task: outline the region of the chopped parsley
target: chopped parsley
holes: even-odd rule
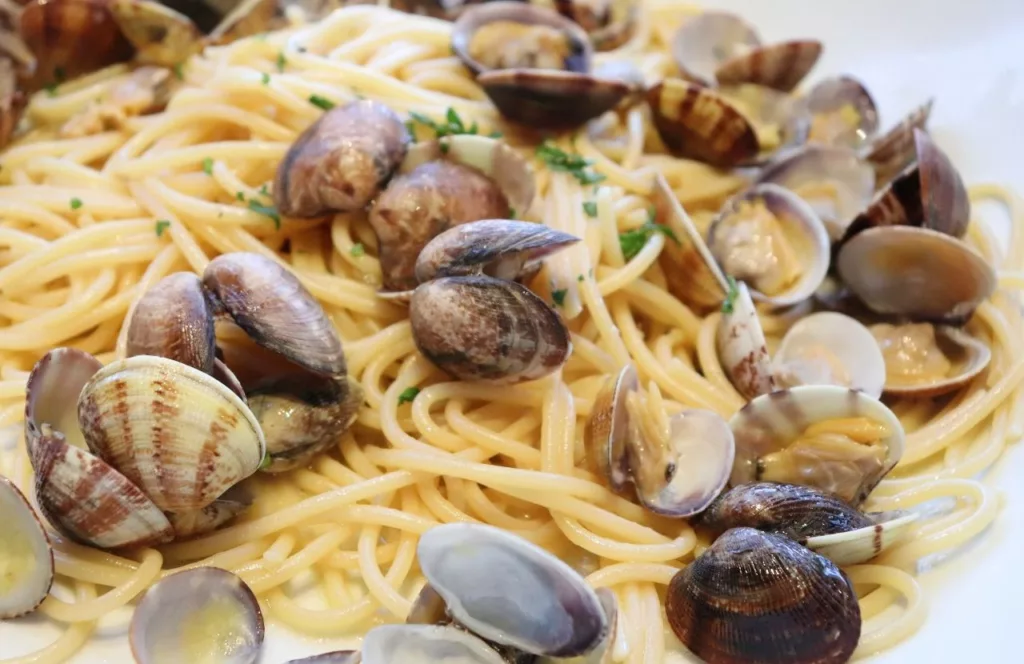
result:
[[[477,135],[479,130],[478,124],[474,121],[468,128],[465,124],[454,108],[448,108],[445,117],[445,122],[441,123],[436,122],[427,116],[417,112],[410,112],[410,116],[412,120],[428,127],[434,131],[437,138],[455,135]]]
[[[47,85],[46,84],[45,89],[49,97],[53,97],[57,95],[58,85],[57,83],[51,83]]]
[[[365,255],[365,246],[361,243],[356,243],[351,247],[350,251],[350,255],[354,257],[361,257]]]
[[[577,179],[583,185],[599,183],[605,179],[604,175],[593,172],[590,168],[593,162],[577,154],[568,154],[549,141],[546,141],[536,148],[536,154],[552,171],[567,172]]]
[[[509,219],[516,219],[517,217],[517,210],[514,208],[510,208],[509,211]]]
[[[161,237],[164,231],[170,226],[171,222],[167,220],[158,220],[155,224],[155,233],[157,237]]]
[[[596,218],[598,213],[597,207],[597,203],[594,201],[585,201],[582,206],[584,211],[588,216],[592,218]]]
[[[75,197],[70,200],[70,208],[73,210],[77,210],[83,206],[83,202],[79,198]]]
[[[398,405],[412,402],[420,392],[420,388],[416,387],[409,387],[402,392],[399,396],[398,401]]]
[[[204,173],[208,175],[212,175],[214,163],[212,157],[207,157],[203,159],[202,166]]]
[[[405,124],[408,133],[410,137],[411,143],[416,143],[417,141],[415,129],[415,122],[412,120],[407,120]]]
[[[270,218],[275,223],[275,229],[281,229],[281,221],[279,213],[274,206],[270,206],[264,205],[254,200],[250,200],[248,203],[248,208],[252,211]]]
[[[323,97],[314,94],[309,97],[309,102],[314,105],[326,111],[332,110],[335,106],[333,102]]]
[[[173,72],[175,76],[179,80],[184,80],[184,73],[183,71],[184,63],[178,63],[173,66]]]
[[[583,274],[579,274],[581,275],[578,275],[577,280],[579,282],[583,282],[585,278]]]
[[[678,244],[680,243],[673,230],[665,226],[654,223],[650,220],[639,228],[619,234],[620,245],[624,258],[628,261],[635,257],[643,248],[654,233],[659,232],[673,240]]]
[[[236,192],[236,200],[244,202],[245,200],[245,196],[244,192],[240,191]]]
[[[278,57],[277,55],[276,65],[279,72],[283,72],[287,63],[287,61],[283,52],[279,52]]]
[[[263,85],[268,85],[270,81],[270,74],[265,72],[261,73],[261,81]]]
[[[271,455],[267,452],[259,465],[258,470],[264,470],[270,467],[273,462]]]
[[[561,289],[557,290],[552,290],[552,298],[555,305],[560,307],[564,305],[564,301],[567,294],[567,289]]]
[[[739,294],[737,281],[731,275],[726,277],[729,287],[728,291],[722,305],[722,312],[725,314],[733,314],[735,306],[735,301]]]
[[[270,193],[268,189],[268,185],[269,184],[265,183],[260,187],[259,192],[261,195],[269,197]]]

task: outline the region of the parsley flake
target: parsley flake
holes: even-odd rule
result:
[[[628,261],[635,257],[643,248],[654,233],[659,232],[679,244],[679,241],[673,230],[665,226],[649,221],[640,227],[620,234],[620,245],[624,258]]]
[[[722,305],[722,312],[725,314],[734,314],[735,301],[739,294],[737,281],[731,275],[726,277],[729,287],[726,297]]]
[[[354,257],[361,257],[365,255],[365,246],[361,243],[356,243],[351,247],[350,251],[350,255]]]
[[[175,76],[179,80],[184,80],[184,70],[183,72],[184,63],[178,63],[173,66],[173,72]]]
[[[399,396],[398,401],[398,405],[412,402],[420,392],[420,388],[416,387],[408,387]]]
[[[478,124],[474,121],[471,125],[467,127],[454,108],[448,108],[445,115],[445,122],[439,123],[427,116],[417,112],[410,112],[410,118],[414,121],[430,128],[435,132],[435,137],[438,138],[455,135],[474,135],[478,134],[479,130]]]
[[[155,233],[157,237],[161,237],[164,231],[170,226],[171,222],[167,220],[158,220],[155,224]]]
[[[581,275],[578,275],[577,280],[579,282],[583,282],[585,278],[583,274],[579,274]]]
[[[270,218],[275,223],[275,229],[281,229],[281,221],[279,213],[274,206],[270,206],[264,205],[254,200],[250,200],[248,203],[248,208],[252,211]]]
[[[264,183],[259,189],[259,193],[264,196],[269,197],[270,195],[268,188],[268,184]]]
[[[513,220],[517,218],[517,210],[514,208],[510,208],[509,211],[509,219],[513,219]]]
[[[75,197],[70,200],[70,208],[73,210],[77,210],[83,206],[83,202],[79,198]]]
[[[583,203],[583,210],[588,216],[592,218],[596,218],[598,213],[597,207],[597,203],[593,201],[587,201]]]
[[[270,467],[273,462],[272,458],[269,453],[266,453],[259,466],[257,470],[265,470]]]
[[[240,191],[236,192],[236,200],[244,202],[245,200],[245,196],[244,192]]]
[[[564,305],[564,301],[567,294],[567,289],[560,289],[558,290],[553,290],[551,294],[552,294],[552,298],[555,305],[560,307]]]
[[[309,97],[308,101],[312,104],[326,111],[332,110],[335,106],[333,102],[321,96],[313,94]]]
[[[536,148],[536,155],[553,171],[569,173],[584,185],[599,183],[605,179],[604,175],[593,172],[590,168],[593,162],[577,154],[566,153],[548,140]]]
[[[263,72],[265,73],[261,73],[261,81],[263,85],[268,85],[270,81],[270,74]]]
[[[210,156],[203,159],[202,165],[202,169],[206,175],[212,175],[213,169],[213,160]]]
[[[287,61],[283,52],[279,52],[276,62],[277,67],[279,72],[283,72],[287,63]]]

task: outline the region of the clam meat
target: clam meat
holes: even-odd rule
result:
[[[811,122],[808,142],[829,146],[859,149],[868,143],[878,130],[879,118],[875,102],[863,84],[852,77],[844,75],[826,79],[819,82],[808,92],[805,102],[811,115]]]
[[[934,326],[928,323],[911,323],[900,325],[881,323],[871,326],[870,331],[880,348],[885,360],[885,391],[888,395],[920,398],[937,396],[951,392],[964,386],[986,369],[991,360],[991,351],[985,343],[958,328],[947,326]]]
[[[14,618],[34,611],[47,596],[53,582],[54,570],[53,555],[48,536],[28,501],[14,483],[0,475],[0,512],[6,520],[0,534],[0,620]]]

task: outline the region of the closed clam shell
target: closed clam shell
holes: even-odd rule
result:
[[[312,218],[335,212],[353,211],[365,207],[382,189],[404,158],[410,139],[409,131],[395,112],[385,105],[377,102],[360,100],[329,110],[296,139],[279,165],[273,189],[275,206],[283,215],[302,218]]]
[[[878,400],[859,391],[836,386],[816,385],[780,390],[755,398],[732,417],[729,423],[735,437],[736,455],[730,482],[733,486],[760,480],[763,473],[763,460],[770,454],[784,450],[802,435],[810,425],[841,419],[862,417],[885,428],[885,434],[878,442],[885,455],[877,464],[872,457],[847,458],[839,454],[810,456],[800,461],[794,471],[802,479],[801,483],[834,493],[854,506],[861,504],[880,481],[899,461],[904,452],[905,433],[902,425],[894,413]]]
[[[525,540],[498,528],[468,523],[455,523],[435,527],[422,536],[418,545],[418,558],[424,574],[433,588],[444,598],[450,614],[456,621],[484,639],[516,648],[528,653],[561,657],[572,657],[592,652],[608,634],[609,626],[599,599],[583,578],[563,561]]]
[[[505,664],[505,660],[497,652],[481,639],[456,627],[429,625],[383,625],[371,629],[365,636],[361,653],[361,664],[433,664],[440,662],[456,662],[460,664]]]
[[[259,656],[265,633],[264,622],[258,601],[250,588],[237,575],[218,568],[205,567],[174,573],[164,578],[149,589],[134,612],[129,633],[132,654],[138,664],[155,664],[165,661],[169,652],[183,661],[206,661],[221,664],[252,664]]]
[[[895,226],[869,229],[855,236],[841,247],[837,260],[838,272],[844,283],[866,306],[877,313],[901,315],[916,320],[962,322],[971,316],[976,307],[991,295],[997,285],[995,272],[982,255],[961,241],[937,231],[905,226]]]
[[[236,323],[258,344],[284,357],[295,364],[319,375],[342,376],[346,371],[346,363],[340,340],[333,325],[318,302],[292,273],[276,262],[258,254],[240,252],[220,255],[209,263],[203,275],[203,284]]]
[[[201,50],[203,45],[203,35],[195,24],[186,16],[159,2],[151,0],[110,0],[107,4],[123,34],[136,50],[136,57],[139,62],[170,67],[177,65]]]
[[[54,568],[53,555],[48,536],[30,504],[15,484],[0,474],[0,510],[5,522],[0,534],[0,549],[3,553],[4,565],[0,580],[0,620],[15,618],[35,610],[47,596],[53,582]]]
[[[410,320],[415,343],[426,358],[455,378],[505,384],[541,378],[562,367],[572,350],[567,328],[554,310],[536,295],[519,284],[484,276],[442,278],[420,285],[414,293],[410,305]]]
[[[744,398],[749,399],[774,391],[775,383],[767,343],[756,308],[745,283],[739,282],[729,294],[716,331],[716,346],[718,357],[723,369],[733,385]]]
[[[790,92],[798,85],[816,64],[824,48],[820,41],[803,39],[761,46],[747,53],[735,56],[721,63],[716,70],[715,77],[720,85],[728,85],[742,83],[750,83],[760,85],[784,92]]]
[[[913,162],[916,153],[914,131],[925,129],[935,101],[931,99],[915,109],[889,131],[870,142],[864,149],[864,157],[875,169],[878,183],[883,186]]]
[[[212,377],[180,363],[152,356],[138,356],[109,364],[96,373],[82,390],[78,403],[79,419],[89,448],[143,490],[164,511],[186,511],[204,508],[237,483],[256,472],[266,453],[265,441],[259,425],[252,413],[233,392]]]
[[[580,240],[575,236],[535,223],[507,220],[485,220],[465,224],[449,229],[432,239],[418,255],[415,272],[417,280],[422,283],[438,277],[483,274],[514,281],[530,270],[545,257]]]
[[[673,632],[689,650],[709,664],[728,664],[766,662],[785,662],[793,664],[830,664],[848,661],[856,647],[861,633],[861,616],[857,597],[848,578],[835,564],[785,537],[747,528],[736,528],[725,533],[691,564],[674,576],[666,592],[666,613]]]
[[[562,129],[578,127],[616,107],[632,93],[631,84],[618,78],[606,78],[573,72],[535,69],[504,69],[481,73],[476,81],[505,118],[525,126],[552,129]]]
[[[181,272],[170,275],[159,281],[143,295],[137,304],[129,324],[126,351],[128,357],[139,355],[154,355],[177,361],[207,373],[213,373],[215,356],[215,337],[213,315],[207,302],[202,283],[198,276],[192,273]]]
[[[623,490],[629,480],[629,463],[626,445],[630,434],[629,417],[626,405],[626,396],[638,388],[639,382],[635,366],[629,364],[608,380],[595,399],[584,433],[584,439],[588,457],[592,462],[595,471],[607,478],[612,488],[618,491]]]
[[[717,11],[707,11],[686,20],[673,36],[671,47],[673,57],[684,77],[700,85],[711,86],[716,84],[716,73],[721,63],[738,56],[748,53],[761,45],[760,39],[752,26],[735,14]]]
[[[848,75],[842,75],[821,80],[808,92],[805,102],[813,120],[808,141],[828,146],[859,149],[875,136],[879,125],[879,116],[875,102],[863,83]]]

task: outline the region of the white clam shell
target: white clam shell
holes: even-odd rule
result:
[[[618,620],[618,604],[615,594],[607,588],[597,588],[596,593],[604,611],[609,627],[607,634],[601,644],[590,653],[576,658],[559,658],[541,657],[536,664],[612,664],[615,660],[615,644],[620,626]]]
[[[593,461],[594,469],[607,478],[613,489],[621,492],[630,480],[626,444],[629,434],[629,417],[625,401],[628,394],[639,387],[638,376],[634,365],[628,364],[613,378],[606,385],[596,397],[585,431],[585,439],[588,457]]]
[[[980,375],[990,364],[992,357],[991,349],[984,342],[961,329],[949,326],[935,326],[936,341],[940,349],[953,364],[951,375],[945,378],[926,381],[914,384],[895,384],[891,381],[886,382],[884,393],[889,396],[915,398],[931,398],[955,391],[963,387]]]
[[[716,71],[722,63],[732,57],[744,55],[760,47],[761,42],[755,30],[743,19],[733,14],[725,12],[707,11],[686,21],[674,35],[671,45],[672,55],[685,76],[701,85],[710,86],[716,83]]]
[[[743,397],[750,399],[772,391],[776,388],[765,337],[755,306],[745,283],[739,282],[727,308],[722,314],[716,333],[716,346],[720,363],[732,383]]]
[[[384,625],[370,630],[364,639],[361,664],[504,664],[504,659],[492,648],[479,638],[454,627],[429,625]]]
[[[801,319],[784,336],[773,359],[772,372],[780,387],[794,387],[800,385],[831,384],[860,390],[875,398],[880,397],[886,378],[885,362],[877,342],[869,330],[856,320],[845,315],[832,312],[821,312]]]
[[[910,528],[919,518],[915,512],[900,512],[893,514],[883,513],[877,516],[884,518],[874,525],[846,532],[808,538],[804,544],[810,549],[830,559],[838,565],[850,565],[864,563],[874,558],[887,549],[905,540],[910,533]]]
[[[0,620],[14,618],[34,611],[48,594],[53,581],[54,571],[53,555],[47,534],[31,506],[17,487],[8,479],[0,475],[0,512],[5,522],[0,532]]]
[[[138,486],[164,511],[188,511],[205,508],[234,485],[256,472],[266,454],[266,445],[260,426],[250,410],[231,390],[209,375],[174,361],[151,356],[138,356],[110,364],[96,373],[82,391],[78,403],[79,419],[89,448]]]

